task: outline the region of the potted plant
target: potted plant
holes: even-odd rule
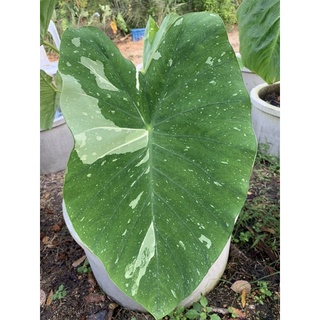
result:
[[[57,68],[49,68],[44,64],[40,66],[40,173],[43,174],[53,173],[65,169],[71,151],[73,147],[73,138],[70,131],[65,122],[64,118],[59,109],[59,90],[60,80]],[[58,36],[53,37],[53,42],[47,41],[48,27],[56,4],[56,0],[40,0],[40,53],[45,57],[44,61],[48,60],[43,45],[47,46],[59,54],[59,44],[56,39]]]
[[[237,60],[220,17],[206,12],[182,15],[168,14],[159,28],[153,19],[149,18],[144,39],[143,66],[139,72],[131,61],[125,59],[110,39],[98,29],[90,26],[77,29],[68,28],[62,35],[60,50],[59,69],[62,78],[61,109],[74,137],[75,145],[68,162],[63,189],[63,212],[66,223],[72,235],[85,251],[96,279],[105,292],[123,306],[149,312],[157,319],[164,317],[180,304],[188,306],[212,289],[220,279],[227,261],[231,236],[236,219],[245,201],[250,177],[256,153],[256,139],[252,128],[249,96],[244,85]]]
[[[242,61],[245,67],[249,69],[261,77],[266,82],[258,85],[251,90],[250,94],[252,105],[252,117],[253,125],[258,141],[260,145],[270,145],[266,153],[279,157],[280,153],[280,0],[243,0],[237,11],[237,15],[239,32],[240,52]]]

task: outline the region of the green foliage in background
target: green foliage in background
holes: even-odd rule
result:
[[[236,15],[236,11],[239,6],[241,2],[241,0],[196,0],[191,2],[193,2],[193,11],[207,11],[215,13],[219,15],[222,19],[227,27],[229,27],[232,25],[236,24],[237,20]]]
[[[236,23],[236,11],[242,0],[184,0],[113,0],[59,0],[56,7],[55,20],[60,26],[60,32],[64,31],[67,27],[77,27],[87,25],[93,25],[98,27],[103,30],[106,22],[105,18],[106,11],[103,9],[107,7],[111,10],[107,16],[111,22],[114,18],[117,23],[118,28],[125,33],[134,28],[145,28],[150,15],[159,26],[167,14],[172,13],[176,13],[180,15],[187,13],[194,12],[206,11],[218,14],[222,19],[227,27]],[[95,13],[99,13],[100,17],[95,19],[93,18]],[[123,19],[119,18],[119,14]]]

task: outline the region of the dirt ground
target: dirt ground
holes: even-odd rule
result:
[[[42,295],[40,299],[40,320],[130,320],[134,318],[138,320],[149,320],[154,319],[149,315],[125,309],[115,304],[99,287],[91,271],[86,269],[84,252],[72,238],[69,233],[62,216],[62,193],[64,170],[57,173],[40,176],[40,291]],[[232,243],[228,263],[220,282],[207,296],[209,306],[215,308],[216,312],[223,320],[234,319],[228,311],[228,307],[233,307],[237,314],[236,319],[257,320],[280,320],[280,291],[278,267],[270,269],[270,257],[266,248],[243,248]],[[258,303],[254,298],[257,293],[253,292],[247,299],[246,307],[242,308],[240,296],[230,289],[231,285],[235,280],[246,280],[253,283],[258,279],[268,279],[269,288],[272,292],[272,297],[265,297],[262,303]],[[143,41],[133,42],[129,39],[121,41],[119,39],[116,43],[123,55],[137,64],[142,63],[142,53]],[[239,46],[237,29],[235,27],[229,34],[229,39],[235,51],[238,52]],[[257,177],[252,176],[250,190],[251,198],[258,194],[260,181]],[[274,183],[268,187],[273,197],[279,198],[279,180],[275,179]],[[61,294],[66,293],[61,299],[53,299],[60,285],[64,285]]]

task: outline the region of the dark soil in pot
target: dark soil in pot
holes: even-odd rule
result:
[[[261,89],[259,93],[259,97],[263,100],[272,105],[278,107],[280,107],[280,83],[276,83],[278,84],[273,84]]]

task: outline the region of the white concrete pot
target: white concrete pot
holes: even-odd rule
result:
[[[145,312],[147,311],[139,304],[120,290],[112,281],[109,276],[107,271],[99,258],[90,251],[87,246],[83,243],[74,229],[66,210],[65,205],[63,201],[63,214],[65,222],[72,237],[84,250],[96,280],[103,291],[111,298],[120,305],[127,309],[140,311]],[[210,269],[197,288],[193,292],[191,295],[186,298],[179,304],[188,307],[200,299],[201,295],[204,295],[211,291],[218,283],[225,269],[229,255],[231,236],[219,257]]]
[[[260,84],[265,83],[265,81],[259,76],[258,75],[247,68],[245,67],[241,67],[242,77],[246,88],[249,94],[253,88]],[[236,53],[237,58],[240,58],[241,60],[241,56],[240,53]]]
[[[265,83],[257,86],[252,89],[250,93],[250,97],[252,105],[252,122],[254,130],[257,140],[260,145],[265,144],[269,145],[269,148],[266,153],[272,155],[280,158],[280,108],[272,105],[264,101],[263,98],[267,93],[271,91],[276,90],[280,93],[280,82],[270,85]]]
[[[40,173],[45,174],[54,173],[65,169],[71,152],[74,144],[74,141],[71,132],[65,122],[63,116],[58,116],[54,121],[52,128],[48,130],[40,130]]]
[[[253,88],[260,84],[262,84],[266,82],[256,74],[248,69],[244,67],[242,69],[241,67],[242,76],[245,86],[249,94]]]

